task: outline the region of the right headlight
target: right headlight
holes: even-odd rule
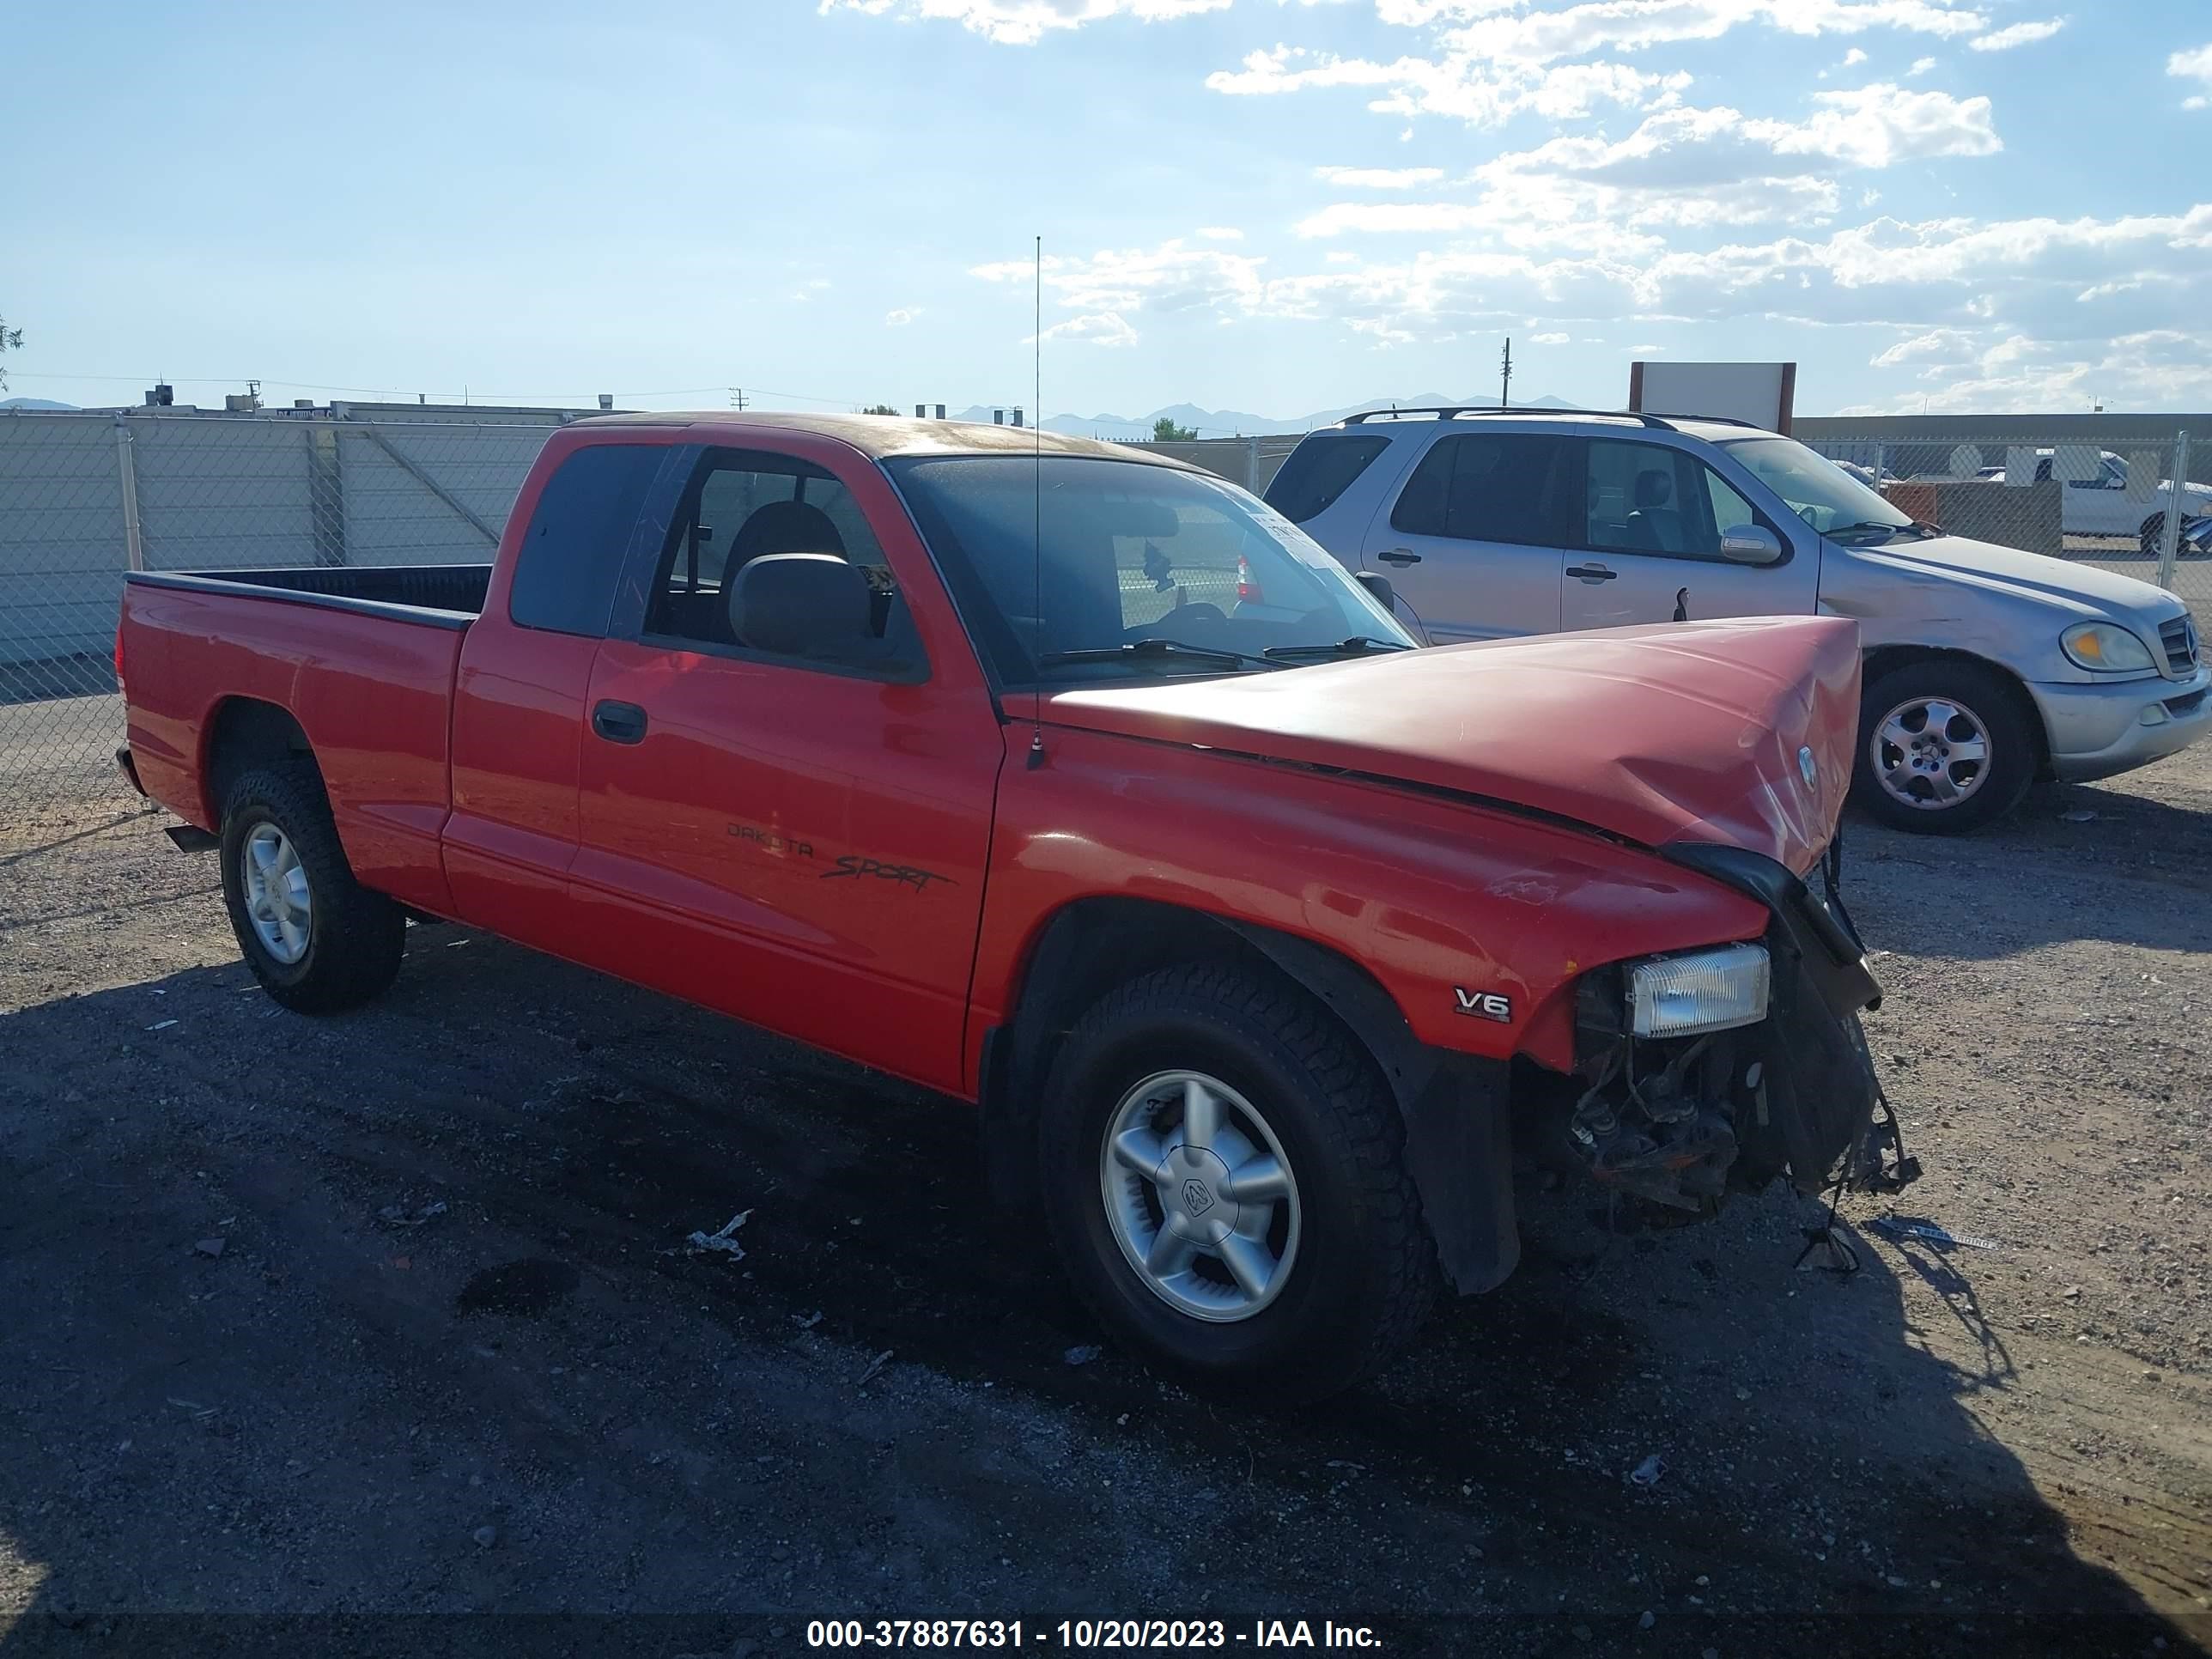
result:
[[[1627,980],[1631,1031],[1638,1037],[1670,1037],[1718,1030],[1756,1023],[1766,1017],[1771,963],[1764,945],[1744,943],[1714,949],[1653,958],[1632,965]]]
[[[2061,647],[2069,659],[2084,669],[2102,672],[2154,671],[2156,665],[2148,647],[2132,630],[2115,623],[2082,623],[2067,629],[2061,636]]]

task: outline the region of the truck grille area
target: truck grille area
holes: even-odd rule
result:
[[[2195,672],[2199,654],[2199,641],[2192,617],[2185,613],[2160,625],[2160,643],[2166,656],[2169,673],[2174,678],[2185,678]]]
[[[1838,1013],[1828,1006],[1804,962],[1776,930],[1768,936],[1774,958],[1769,1018],[1759,1029],[1759,1071],[1743,1136],[1745,1168],[1739,1177],[1754,1182],[1784,1173],[1799,1191],[1814,1194],[1832,1181],[1839,1165],[1863,1141],[1873,1118],[1878,1092],[1873,1066],[1856,1012]]]

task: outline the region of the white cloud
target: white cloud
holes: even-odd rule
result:
[[[1233,242],[1244,240],[1245,233],[1240,228],[1231,227],[1208,226],[1198,228],[1194,234],[1200,238],[1211,240]]]
[[[2057,18],[2045,21],[2023,22],[1973,37],[1967,43],[1970,49],[1978,52],[1999,52],[2047,40],[2060,32],[2065,27],[2066,18]]]
[[[1170,314],[1236,301],[1249,306],[1261,292],[1262,258],[1213,248],[1193,248],[1175,238],[1151,250],[1103,250],[1088,258],[1048,257],[1043,262],[1042,283],[1056,302],[1070,310],[1111,316],[1118,325],[1123,313],[1147,308]],[[1028,283],[1036,273],[1030,261],[1012,261],[975,266],[970,273],[986,280]]]
[[[1482,164],[1470,177],[1481,192],[1470,201],[1338,203],[1316,210],[1295,226],[1301,238],[1324,238],[1352,234],[1491,234],[1510,246],[1614,245],[1622,254],[1652,252],[1663,245],[1663,233],[1778,221],[1814,226],[1832,221],[1841,205],[1838,173],[1939,157],[1985,155],[2001,149],[1986,99],[1957,100],[1944,93],[1905,91],[1887,82],[1815,96],[1820,107],[1804,122],[1747,118],[1734,109],[1679,106],[1650,114],[1624,139],[1569,136]]]
[[[1666,345],[1658,343],[1644,343],[1633,345],[1625,349],[1626,354],[1638,357],[1645,357],[1665,353],[1668,349]]]
[[[1549,346],[1558,346],[1571,343],[1571,337],[1565,332],[1550,331],[1535,334],[1532,338],[1534,343]]]
[[[1872,358],[1871,366],[1886,368],[1919,362],[1954,362],[1969,361],[1974,355],[1975,335],[1959,329],[1945,328],[1929,331],[1897,343]]]
[[[1050,31],[1069,29],[1124,15],[1146,21],[1166,21],[1228,7],[1233,0],[819,0],[819,15],[849,9],[872,17],[890,15],[902,21],[922,20],[951,21],[999,44],[1033,45]]]
[[[1743,124],[1746,134],[1771,146],[1778,155],[1814,154],[1865,167],[1886,167],[1899,161],[1946,156],[1986,156],[2003,149],[1994,129],[1990,100],[1982,95],[1959,100],[1942,92],[1912,92],[1887,82],[1876,82],[1858,89],[1815,94],[1822,110],[1804,124],[1753,119]]]
[[[2016,333],[1990,339],[1958,365],[1923,369],[1911,391],[1887,403],[1863,404],[1841,410],[1846,415],[1916,412],[1923,409],[1982,413],[2039,412],[2057,409],[2087,409],[2093,400],[2149,408],[2180,406],[2197,394],[2212,367],[2212,347],[2196,329],[2146,329],[2106,340],[2040,341]]]
[[[1842,62],[1842,68],[1852,68],[1869,61],[1869,55],[1863,49],[1854,47],[1847,52]]]
[[[2195,111],[2212,106],[2212,43],[2202,47],[2172,53],[2167,60],[2166,73],[2171,77],[2197,80],[2203,85],[2207,91],[2185,98],[2183,107]]]
[[[1041,339],[1079,341],[1110,349],[1134,345],[1139,337],[1136,331],[1118,313],[1107,312],[1078,316],[1045,329]]]
[[[1368,107],[1394,116],[1443,115],[1478,125],[1494,125],[1525,110],[1557,120],[1585,117],[1602,104],[1632,105],[1665,100],[1688,84],[1688,76],[1647,73],[1620,64],[1540,64],[1452,52],[1436,60],[1408,55],[1386,64],[1281,46],[1249,54],[1239,70],[1215,71],[1205,82],[1209,89],[1231,95],[1278,95],[1315,88],[1357,87],[1382,89]]]
[[[884,320],[887,326],[904,326],[910,324],[922,313],[922,307],[916,307],[894,309],[887,313]]]
[[[1943,330],[2006,331],[2079,345],[2085,362],[2111,337],[2116,304],[2130,332],[2191,327],[2212,300],[2212,203],[2179,215],[2102,219],[1878,219],[1814,237],[1798,233],[1689,250],[1634,234],[1564,235],[1547,244],[1515,243],[1474,204],[1366,203],[1358,210],[1458,216],[1439,234],[1450,240],[1400,256],[1334,258],[1279,272],[1262,259],[1173,243],[1048,263],[1046,279],[1055,301],[1079,318],[1141,309],[1323,322],[1376,340],[1441,341],[1464,329],[1498,330],[1537,316],[1588,337],[1610,321],[1729,322],[1749,316],[1783,317],[1814,327],[1887,324],[1903,343]],[[2079,303],[2083,290],[2107,281],[2144,282],[2144,289],[2100,306]],[[1027,282],[1031,268],[1026,263],[978,269],[981,276]],[[1884,367],[1931,362],[1926,344]]]
[[[1359,189],[1401,190],[1440,180],[1443,176],[1443,169],[1431,167],[1415,167],[1398,168],[1368,168],[1337,166],[1323,166],[1314,168],[1315,176],[1340,187]]]
[[[1908,70],[1908,78],[1917,78],[1923,76],[1937,67],[1937,59],[1932,57],[1923,57],[1915,59]]]
[[[1976,33],[1987,23],[1979,11],[1944,0],[1589,0],[1558,9],[1523,10],[1508,0],[1379,0],[1378,13],[1384,21],[1413,26],[1451,21],[1460,26],[1448,32],[1454,45],[1489,54],[1543,62],[1608,51],[1638,51],[1658,45],[1717,40],[1741,24],[1756,21],[1798,36],[1855,35],[1874,28],[1889,28],[1947,38]]]

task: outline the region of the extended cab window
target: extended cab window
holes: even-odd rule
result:
[[[1333,505],[1343,493],[1390,444],[1387,437],[1364,434],[1361,435],[1308,437],[1297,446],[1267,486],[1263,500],[1293,523],[1304,524]]]
[[[1563,545],[1561,515],[1559,509],[1569,456],[1565,441],[1539,434],[1471,434],[1442,437],[1431,447],[1402,489],[1390,520],[1394,528],[1407,533],[1543,547]]]
[[[643,503],[667,450],[653,444],[599,444],[578,450],[560,465],[543,489],[519,549],[509,600],[509,618],[519,626],[595,637],[605,635],[621,569]]]
[[[653,639],[740,653],[787,656],[831,665],[902,675],[921,665],[919,643],[878,540],[848,489],[825,469],[799,459],[763,452],[714,450],[705,454],[684,491],[647,597],[644,633]],[[758,561],[783,555],[810,555],[836,560],[852,568],[849,600],[810,590],[795,617],[787,597],[774,597],[744,578]]]

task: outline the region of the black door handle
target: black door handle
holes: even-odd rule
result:
[[[1401,567],[1420,562],[1422,556],[1403,548],[1382,550],[1376,556],[1380,561]]]
[[[1619,573],[1601,565],[1585,564],[1567,568],[1565,574],[1588,583],[1595,584],[1616,579]]]
[[[606,740],[626,744],[641,743],[647,732],[647,716],[643,709],[631,703],[612,701],[601,701],[592,709],[592,723],[594,732]]]

